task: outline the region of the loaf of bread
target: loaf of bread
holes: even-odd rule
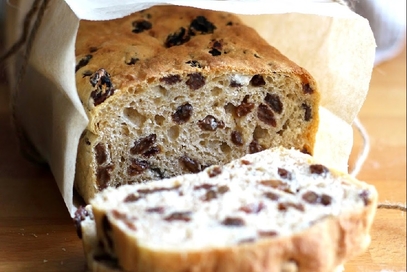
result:
[[[292,147],[312,155],[318,123],[319,94],[315,81],[308,72],[288,59],[259,36],[254,29],[244,25],[236,16],[226,13],[179,6],[155,6],[121,19],[99,22],[81,20],[76,41],[76,84],[79,95],[89,119],[89,123],[80,140],[77,159],[75,187],[87,202],[99,191],[105,188],[166,178],[182,174],[199,172],[211,165],[218,164],[222,165],[249,153],[253,153],[275,146]]]
[[[200,172],[142,184],[124,185],[118,188],[108,188],[99,193],[90,201],[94,220],[88,220],[85,240],[86,252],[95,252],[89,244],[97,245],[102,257],[88,259],[92,266],[99,267],[108,259],[110,267],[124,271],[151,272],[165,271],[224,272],[279,272],[283,271],[322,272],[334,271],[347,260],[364,251],[370,243],[369,233],[377,205],[377,193],[374,187],[357,180],[347,174],[335,171],[315,161],[312,157],[297,150],[279,147],[247,155],[222,166],[211,166]],[[77,221],[79,225],[84,217],[79,209]],[[90,243],[88,237],[93,237]]]

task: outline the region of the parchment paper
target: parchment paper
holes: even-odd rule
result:
[[[76,209],[73,190],[77,145],[81,134],[86,127],[88,120],[77,94],[74,75],[75,61],[75,42],[77,30],[81,19],[96,20],[108,20],[121,17],[156,4],[177,4],[237,13],[247,24],[252,26],[270,43],[291,59],[308,70],[316,79],[321,93],[320,124],[314,154],[315,158],[330,166],[346,172],[353,139],[351,124],[358,113],[366,97],[374,61],[375,43],[368,21],[353,12],[345,6],[330,0],[273,0],[185,1],[87,0],[67,0],[65,1],[50,1],[35,39],[25,75],[21,82],[17,115],[23,125],[25,131],[43,158],[48,162],[69,212],[73,215]],[[32,2],[27,0],[10,1],[7,13],[7,43],[9,47],[17,40],[21,32],[23,19]],[[17,54],[10,61],[8,65],[11,85],[11,89],[15,91],[17,73],[22,62],[21,55]]]

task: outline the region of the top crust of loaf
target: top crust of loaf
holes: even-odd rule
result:
[[[183,76],[198,72],[205,76],[209,74],[219,74],[231,72],[238,74],[260,74],[279,73],[298,76],[307,90],[313,91],[317,89],[315,82],[308,72],[291,61],[259,36],[255,30],[243,24],[237,16],[231,14],[178,6],[154,6],[147,11],[143,11],[126,18],[113,20],[105,22],[82,21],[77,35],[82,38],[76,43],[77,69],[76,77],[79,96],[86,105],[93,89],[89,82],[89,72],[93,73],[99,69],[109,67],[108,71],[115,89],[125,92],[135,93],[162,79],[175,74]],[[179,34],[181,28],[188,32],[188,27],[198,18],[203,18],[201,24],[202,29],[190,28],[192,33],[187,39],[188,33],[183,36],[187,41],[182,41],[176,45],[166,45],[169,36]],[[150,28],[136,30],[136,25],[144,22],[150,22]],[[100,107],[89,106],[88,110],[95,111]],[[209,23],[212,27],[204,26]]]

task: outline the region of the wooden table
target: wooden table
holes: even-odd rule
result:
[[[0,87],[0,271],[85,271],[85,263],[81,242],[76,235],[74,226],[63,202],[53,178],[48,169],[33,165],[23,159],[17,150],[17,143],[11,127],[4,82]],[[369,94],[359,117],[370,135],[371,145],[371,152],[358,177],[376,186],[380,194],[380,201],[406,202],[406,51],[390,62],[377,66],[374,70]],[[350,261],[346,266],[346,272],[382,271],[406,271],[406,214],[400,211],[378,210],[372,230],[372,243],[366,253]],[[355,147],[350,159],[350,165],[354,162],[362,143],[359,134],[355,133]]]

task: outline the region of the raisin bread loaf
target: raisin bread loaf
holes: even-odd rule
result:
[[[196,173],[213,164],[223,164],[249,153],[254,153],[273,146],[293,147],[312,154],[318,123],[318,111],[319,95],[315,81],[307,71],[293,63],[259,36],[254,29],[244,25],[236,16],[227,13],[176,6],[155,6],[121,19],[101,22],[81,21],[76,42],[76,82],[78,93],[89,118],[89,123],[79,142],[75,186],[87,202],[100,189],[125,184],[165,178],[186,173]]]
[[[91,202],[97,240],[109,258],[116,260],[116,268],[125,271],[149,272],[162,271],[215,271],[219,272],[252,271],[279,271],[324,272],[333,271],[345,261],[366,249],[370,241],[369,232],[376,208],[378,195],[374,187],[359,181],[346,174],[338,172],[314,161],[312,157],[297,150],[279,147],[244,156],[223,166],[211,166],[197,174],[190,174],[142,184],[124,185],[118,188],[108,188],[98,194]]]

